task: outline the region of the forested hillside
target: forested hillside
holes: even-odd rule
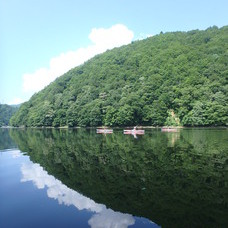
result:
[[[156,35],[141,41],[132,42],[132,44],[108,51],[91,59],[84,64],[71,70],[57,79],[43,90],[36,94],[27,102],[22,105],[19,110],[11,119],[11,126],[52,126],[56,127],[63,126],[95,126],[104,125],[111,126],[142,125],[170,125],[179,123],[186,126],[198,126],[227,125],[228,117],[228,25],[219,29],[215,26],[203,31],[175,32]]]
[[[14,113],[18,110],[18,107],[16,106],[12,106],[4,104],[0,104],[0,127],[4,126],[8,126],[9,124],[10,119]]]

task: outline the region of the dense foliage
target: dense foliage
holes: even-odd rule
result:
[[[15,112],[17,111],[18,107],[16,106],[12,106],[4,104],[0,104],[0,127],[3,126],[8,126],[9,124],[10,119]]]
[[[228,87],[227,83],[228,75],[228,25],[219,29],[215,26],[203,31],[198,31],[163,33],[141,41],[132,42],[132,44],[111,50],[95,57],[84,64],[71,70],[56,80],[21,106],[20,110],[11,119],[12,126],[71,126],[94,126],[105,125],[109,126],[144,125],[158,126],[175,122],[170,118],[170,113],[174,113],[181,125],[189,126],[228,125]]]

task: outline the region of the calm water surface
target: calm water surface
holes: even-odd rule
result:
[[[0,129],[0,227],[8,228],[15,227],[87,227],[102,228],[115,227],[119,228],[134,227],[228,227],[228,129],[183,129],[176,133],[172,132],[166,133],[159,130],[146,130],[146,134],[136,138],[131,135],[123,135],[122,130],[114,130],[114,134],[106,135],[98,135],[95,130],[86,130],[82,129],[74,130]]]

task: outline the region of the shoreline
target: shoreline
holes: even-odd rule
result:
[[[5,129],[98,129],[96,128],[101,129],[124,129],[122,128],[131,129],[135,127],[136,126],[127,126],[113,127],[105,126],[87,127],[70,127],[66,126],[56,127],[49,126],[35,127],[28,127],[22,126],[18,127],[8,126],[1,126],[0,128]],[[164,128],[175,129],[190,129],[194,128],[203,129],[213,129],[217,128],[224,129],[228,129],[228,126],[137,126],[137,129],[160,129]]]

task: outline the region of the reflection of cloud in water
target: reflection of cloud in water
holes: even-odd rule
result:
[[[22,156],[21,152],[18,150],[13,150],[12,149],[11,154],[13,158],[17,158]]]
[[[96,214],[89,220],[89,226],[90,224],[92,228],[96,228],[105,227],[109,228],[113,227],[124,228],[129,227],[127,226],[132,225],[136,222],[135,221],[132,215],[125,214],[118,212],[116,212],[110,209],[106,209],[102,211],[100,212],[102,213]]]
[[[73,205],[80,210],[86,209],[90,211],[97,213],[91,217],[88,223],[93,228],[103,228],[101,227],[109,228],[113,227],[124,228],[128,227],[130,225],[134,225],[135,221],[132,215],[120,213],[121,212],[116,212],[110,209],[107,209],[105,205],[99,204],[88,198],[69,188],[60,181],[56,179],[52,176],[47,173],[39,164],[35,164],[30,161],[27,163],[22,165],[21,170],[23,176],[21,180],[22,182],[31,181],[36,185],[38,189],[42,189],[47,187],[47,194],[49,198],[57,199],[60,204],[64,204],[68,206]]]

